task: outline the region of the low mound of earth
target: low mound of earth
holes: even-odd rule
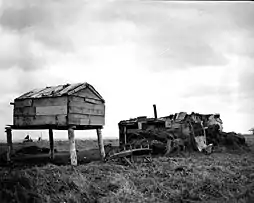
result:
[[[175,144],[175,148],[179,144],[184,145],[188,151],[197,151],[197,148],[193,142],[194,138],[190,139],[192,136],[191,134],[176,133],[170,129],[162,129],[142,130],[136,129],[138,130],[132,130],[132,132],[128,134],[128,142],[134,145],[145,145],[149,143],[153,151],[153,154],[165,154],[167,150],[167,141],[169,138],[173,140],[172,144]],[[216,125],[214,126],[210,126],[206,131],[207,144],[213,144],[213,150],[217,151],[225,148],[229,150],[235,150],[250,151],[245,138],[243,135],[232,132],[220,132],[218,126]]]

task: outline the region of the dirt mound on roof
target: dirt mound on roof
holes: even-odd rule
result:
[[[172,146],[181,144],[185,146],[188,151],[193,151],[197,150],[193,136],[191,133],[182,133],[178,131],[175,131],[171,129],[158,129],[142,130],[138,129],[136,130],[132,130],[127,136],[127,143],[131,144],[132,146],[146,144],[144,143],[149,143],[153,151],[153,154],[164,154],[167,149],[167,140],[170,139],[181,142],[172,142]],[[248,150],[248,147],[244,136],[240,134],[233,132],[221,132],[218,125],[211,125],[206,130],[206,134],[207,144],[213,144],[216,148],[216,146],[220,147],[222,146],[228,149],[237,150],[239,149]],[[196,136],[203,133],[203,129],[198,126],[194,125],[193,128]],[[174,146],[177,148],[178,146]]]
[[[213,126],[209,126],[207,130],[206,129],[207,141],[208,143],[212,143],[215,146],[224,146],[231,149],[244,149],[248,150],[248,148],[245,137],[243,135],[233,132],[223,132],[219,131],[219,127],[215,125]]]

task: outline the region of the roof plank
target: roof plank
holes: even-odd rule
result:
[[[78,83],[61,85],[53,86],[42,88],[35,89],[24,94],[23,94],[14,100],[32,99],[34,98],[53,97],[58,97],[66,95],[72,95],[79,91],[88,87],[89,88],[90,88],[93,93],[98,96],[103,102],[104,100],[100,94],[93,88],[93,86],[85,82],[83,83]]]

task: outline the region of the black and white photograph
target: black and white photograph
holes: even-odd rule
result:
[[[0,0],[0,203],[191,203],[254,203],[254,3],[250,1],[206,1],[126,0]]]

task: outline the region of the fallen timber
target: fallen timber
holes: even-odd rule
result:
[[[114,161],[112,162],[117,162],[128,165],[133,166],[133,163],[136,162],[141,158],[143,162],[144,161],[150,162],[152,161],[152,157],[151,155],[152,149],[151,149],[148,147],[143,148],[141,145],[140,148],[133,148],[130,146],[129,146],[130,147],[129,149],[125,149],[125,146],[123,149],[119,148],[117,149],[113,149],[106,154],[105,161],[107,162]]]

